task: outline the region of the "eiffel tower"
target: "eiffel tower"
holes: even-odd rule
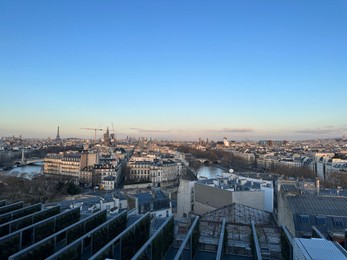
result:
[[[58,141],[62,140],[61,139],[59,133],[59,127],[58,125],[57,131],[57,135],[55,140]]]

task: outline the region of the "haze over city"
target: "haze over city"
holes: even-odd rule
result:
[[[200,138],[221,139],[225,136],[229,139],[305,139],[339,137],[347,134],[346,96],[347,68],[347,1],[185,1],[42,1],[0,1],[0,8],[0,136],[19,135],[26,137],[55,137],[57,126],[61,128],[61,137],[93,137],[93,132],[80,129],[84,127],[111,128],[113,123],[117,136],[146,136],[156,138],[187,140]]]

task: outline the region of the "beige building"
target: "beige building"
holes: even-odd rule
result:
[[[169,160],[168,161],[164,161],[158,166],[162,173],[161,180],[161,187],[167,187],[171,186],[178,185],[179,169],[178,165],[176,162]]]
[[[153,167],[153,162],[147,161],[130,161],[128,165],[129,169],[130,167],[129,180],[134,181],[150,181],[151,171],[151,167]]]
[[[128,166],[130,169],[129,180],[136,181],[148,181],[152,182],[154,186],[159,187],[167,187],[171,186],[178,185],[179,170],[179,166],[176,162],[169,160],[165,160],[156,163],[149,161],[133,161],[129,162]]]
[[[54,175],[58,176],[67,177],[71,177],[75,179],[80,179],[81,170],[87,167],[95,164],[98,160],[97,153],[83,153],[63,152],[58,154],[47,154],[44,160],[44,174]]]
[[[93,171],[94,167],[93,166],[89,166],[81,170],[80,175],[80,180],[78,181],[84,185],[88,186],[92,186],[93,180]]]
[[[113,190],[115,188],[116,182],[116,177],[114,176],[107,176],[103,178],[101,182],[101,185],[104,190]]]
[[[95,164],[93,170],[93,176],[92,180],[93,186],[102,184],[102,180],[106,177],[111,176],[116,177],[117,173],[117,171],[116,167],[110,164]]]
[[[62,154],[47,154],[47,155],[44,160],[44,173],[47,174],[59,174],[60,172],[60,167],[63,156]]]

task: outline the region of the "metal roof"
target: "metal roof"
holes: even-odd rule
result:
[[[296,196],[288,196],[286,197],[291,208],[293,213],[299,214],[316,215],[342,216],[347,216],[347,198],[345,197],[318,196],[316,195],[298,195]]]
[[[294,241],[304,255],[306,259],[310,259],[321,260],[325,259],[344,260],[347,258],[346,251],[344,252],[342,251],[342,247],[340,247],[336,246],[333,242],[327,240],[321,239],[312,239],[294,238]]]

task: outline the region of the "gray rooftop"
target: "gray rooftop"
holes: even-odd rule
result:
[[[206,214],[202,217],[201,221],[216,221],[221,222],[224,217],[227,223],[235,223],[249,225],[252,219],[256,224],[273,226],[275,225],[273,221],[272,215],[268,212],[253,208],[237,203],[232,204],[224,207],[210,212]]]
[[[138,199],[138,201],[140,205],[142,204],[151,202],[155,200],[150,193],[140,193],[135,195]]]
[[[295,185],[291,184],[282,184],[281,187],[282,190],[286,192],[289,192],[298,191],[298,190]]]
[[[286,196],[293,213],[301,214],[316,215],[344,216],[347,216],[347,198],[343,197],[339,197],[308,195],[299,195],[295,196]]]
[[[347,257],[346,252],[341,251],[344,249],[338,247],[331,241],[326,240],[322,239],[309,239],[295,238],[294,240],[297,246],[300,248],[306,259],[333,259],[337,260],[341,259],[347,259],[345,258]]]

